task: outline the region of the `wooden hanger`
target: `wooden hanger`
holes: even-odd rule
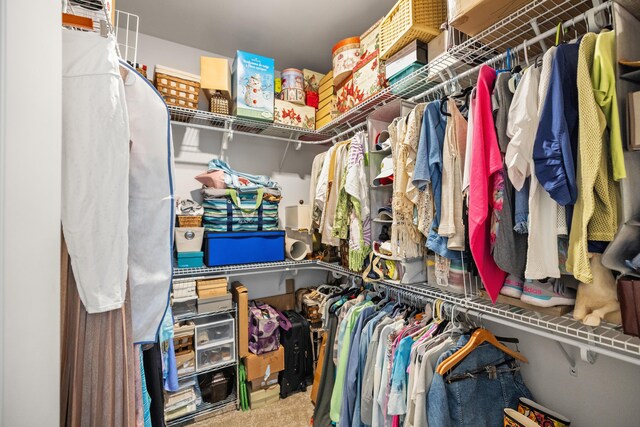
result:
[[[522,354],[507,347],[498,341],[496,337],[491,332],[486,329],[481,328],[474,331],[466,345],[438,365],[436,372],[441,375],[444,375],[456,366],[474,350],[480,345],[487,342],[511,357],[524,363],[528,363],[528,359]]]
[[[93,21],[91,18],[71,14],[67,13],[62,13],[62,25],[71,27],[93,31],[94,28]]]

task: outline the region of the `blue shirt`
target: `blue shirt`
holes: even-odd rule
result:
[[[548,89],[541,113],[533,150],[536,177],[544,188],[557,203],[567,207],[568,226],[570,223],[572,210],[569,206],[574,205],[577,199],[576,171],[575,167],[577,155],[578,133],[578,120],[577,67],[579,43],[558,45],[552,66],[552,70]]]
[[[366,320],[375,310],[375,306],[368,306],[363,309],[360,314],[351,335],[351,345],[349,349],[349,354],[347,362],[347,368],[346,375],[343,387],[342,400],[342,404],[340,410],[340,427],[351,427],[354,416],[355,404],[357,392],[357,381],[359,369],[360,351],[360,342],[362,329]]]
[[[411,348],[414,342],[412,337],[408,336],[401,340],[397,347],[393,363],[391,378],[391,388],[389,398],[389,407],[388,411],[390,415],[397,415],[406,414],[407,372],[410,361],[410,356]]]

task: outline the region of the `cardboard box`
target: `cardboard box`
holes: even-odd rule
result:
[[[426,64],[428,60],[427,46],[425,43],[415,40],[390,58],[385,64],[385,74],[387,79],[392,77],[397,74],[408,66],[415,63]]]
[[[320,87],[320,81],[324,78],[324,74],[307,69],[303,69],[304,84],[304,88],[305,92],[319,93]]]
[[[360,40],[360,57],[363,58],[369,55],[373,52],[379,50],[379,41],[380,25],[384,18],[382,17],[361,35]]]
[[[248,293],[247,288],[238,282],[234,282],[231,289],[234,302],[236,303],[238,324],[238,343],[237,341],[239,356],[244,357],[249,354],[248,345]]]
[[[324,86],[329,82],[333,82],[333,70],[329,70],[320,81],[320,87]]]
[[[232,297],[230,293],[226,293],[225,295],[208,298],[198,298],[198,314],[208,313],[223,310],[231,309],[232,305],[231,301]]]
[[[448,31],[446,30],[441,33],[435,38],[428,43],[427,52],[427,59],[429,63],[439,56],[445,53],[447,49],[448,43]]]
[[[364,100],[364,92],[355,86],[353,80],[353,76],[349,76],[336,90],[337,106],[337,111],[341,114],[346,112]]]
[[[257,390],[270,388],[272,386],[278,384],[279,372],[274,372],[266,378],[260,378],[247,382],[248,385],[251,391],[257,391]]]
[[[232,80],[234,101],[233,106],[235,115],[242,117],[258,120],[272,122],[274,118],[274,59],[241,51],[237,51],[233,64],[232,75]]]
[[[285,125],[298,127],[313,130],[315,129],[315,117],[316,109],[311,106],[295,104],[291,102],[278,99],[275,100],[274,118],[274,122]]]
[[[268,405],[273,404],[278,402],[280,398],[279,394],[280,392],[280,388],[278,384],[276,384],[266,389],[262,389],[254,391],[249,391],[249,401],[251,410],[259,409]]]
[[[286,228],[286,233],[287,237],[295,240],[299,240],[305,243],[307,247],[307,253],[308,255],[312,254],[313,250],[313,234],[310,234],[308,231],[304,230],[303,231],[291,229],[292,228]]]
[[[280,311],[291,310],[295,308],[295,293],[287,293],[285,294],[272,296],[260,298],[259,301],[269,305],[275,308]]]
[[[258,379],[267,378],[274,373],[284,370],[284,347],[281,345],[278,350],[257,355],[250,353],[242,359],[247,373],[247,380],[252,381]]]
[[[316,129],[320,129],[325,126],[333,120],[334,118],[332,114],[330,114],[316,120]]]
[[[356,93],[363,93],[363,100],[368,98],[377,93],[387,86],[387,82],[385,76],[385,68],[378,55],[378,51],[376,50],[367,57],[365,57],[355,66],[353,74],[353,83]]]
[[[482,31],[501,20],[530,2],[532,0],[447,0],[448,20],[449,25],[471,36],[475,36]]]
[[[210,100],[213,91],[219,91],[226,97],[230,99],[231,95],[231,74],[228,60],[225,58],[218,58],[201,56],[201,87],[205,92]]]
[[[332,102],[335,102],[335,95],[332,94],[332,95],[320,100],[318,107],[318,113],[316,114],[316,118],[319,118],[319,114],[322,109]],[[321,118],[322,117],[327,114],[325,113]]]
[[[324,78],[319,87],[320,99],[324,98],[323,97],[323,94],[327,92],[330,87],[333,92],[334,84],[334,82],[332,78],[325,80],[324,81]]]

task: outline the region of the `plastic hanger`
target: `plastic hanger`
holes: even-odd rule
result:
[[[438,365],[436,372],[441,375],[444,375],[465,359],[472,351],[485,342],[490,344],[511,357],[524,363],[528,363],[528,359],[522,354],[507,347],[498,341],[496,337],[489,331],[483,328],[479,328],[472,334],[467,344],[455,353]]]

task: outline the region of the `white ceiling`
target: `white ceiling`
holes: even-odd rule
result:
[[[331,69],[331,49],[335,43],[347,37],[360,35],[391,9],[397,0],[173,0],[117,0],[115,8],[141,16],[139,32],[230,57],[234,57],[237,49],[275,58],[278,71],[289,67],[308,68],[321,72]]]

